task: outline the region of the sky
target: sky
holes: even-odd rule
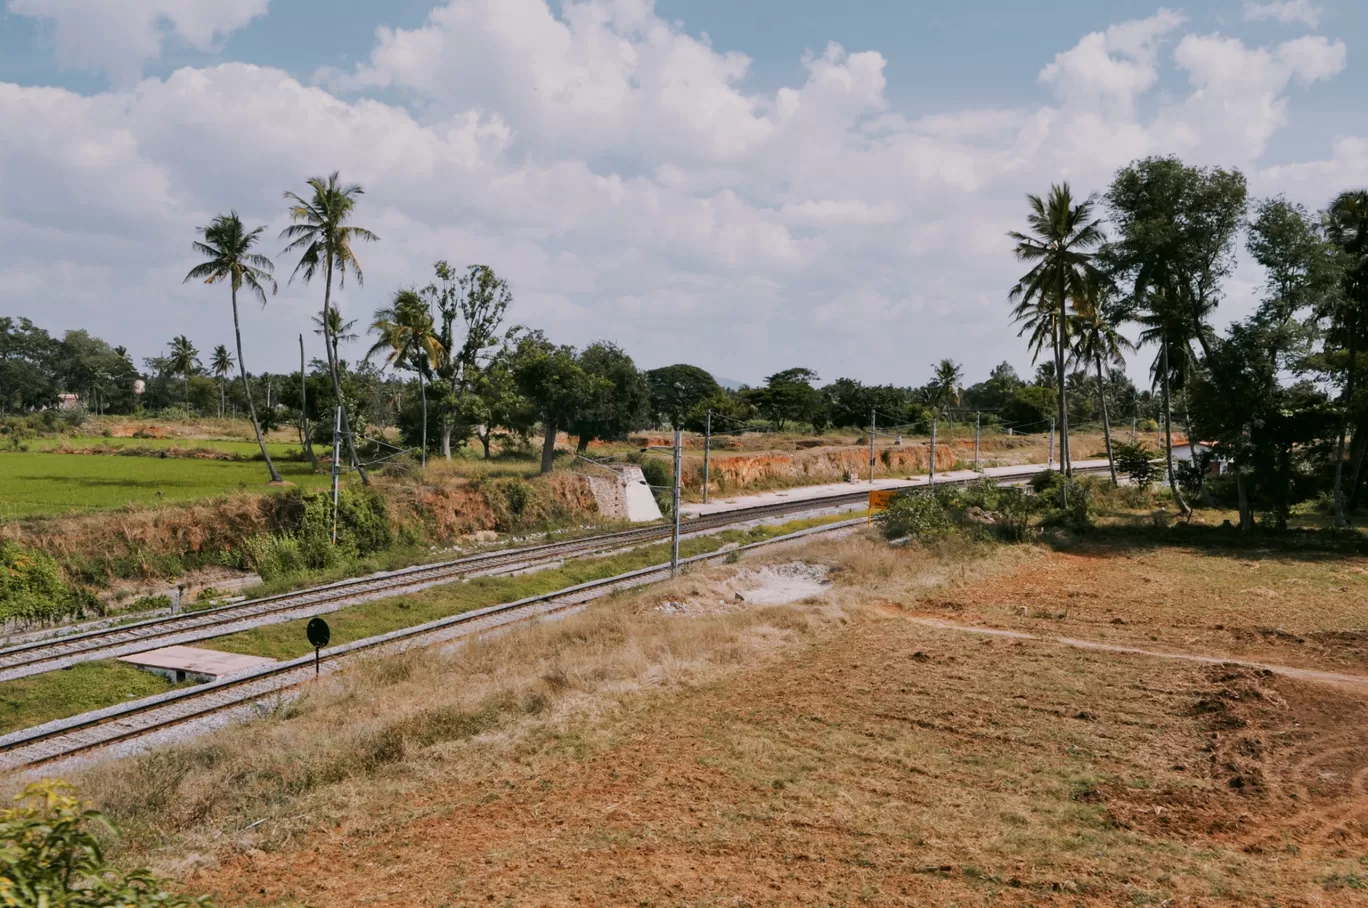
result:
[[[685,361],[744,383],[793,365],[876,383],[923,384],[942,356],[961,362],[971,383],[1004,359],[1026,374],[1032,358],[1009,319],[1008,291],[1022,271],[1007,231],[1025,228],[1026,196],[1066,180],[1080,197],[1104,191],[1115,170],[1144,155],[1176,154],[1189,163],[1241,168],[1256,198],[1281,195],[1317,210],[1339,191],[1368,185],[1368,5],[1354,0],[1231,0],[1166,7],[1142,2],[850,0],[450,0],[0,0],[0,315],[27,316],[54,333],[82,327],[144,358],[184,332],[204,351],[233,339],[227,288],[184,282],[196,229],[228,209],[265,230],[262,251],[274,259],[281,286],[265,307],[241,300],[247,367],[282,372],[298,361],[298,333],[321,354],[309,317],[321,306],[322,286],[289,279],[296,263],[276,238],[287,223],[282,193],[335,170],[366,189],[355,216],[381,240],[358,249],[366,282],[347,281],[340,306],[362,329],[399,288],[430,282],[435,260],[490,265],[512,285],[512,319],[569,344],[616,341],[645,369]],[[1264,278],[1243,249],[1215,320],[1221,325],[1249,314]]]

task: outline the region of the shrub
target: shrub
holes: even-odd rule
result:
[[[1154,462],[1157,453],[1143,443],[1118,442],[1113,445],[1113,451],[1117,472],[1128,477],[1132,484],[1139,486],[1148,486],[1158,477]]]
[[[0,811],[0,906],[50,906],[54,908],[186,908],[211,906],[207,899],[188,899],[166,892],[161,881],[144,869],[123,873],[107,865],[95,828],[102,827],[112,832],[113,827],[102,814],[86,808],[75,796],[74,789],[64,783],[49,780],[27,786],[13,808]]]
[[[173,601],[169,595],[161,594],[160,595],[140,597],[129,605],[124,611],[132,613],[137,613],[158,610],[168,610],[173,606]]]
[[[1031,518],[1035,512],[1035,502],[1019,488],[1008,487],[998,489],[995,512],[998,516],[998,522],[994,525],[997,535],[1006,541],[1017,542],[1025,541],[1029,531]]]
[[[292,534],[259,534],[245,539],[242,546],[242,566],[259,574],[263,580],[270,581],[289,576],[305,569],[306,565],[297,540]]]
[[[1091,489],[1088,483],[1066,479],[1062,474],[1056,474],[1056,479],[1052,486],[1041,490],[1037,497],[1037,507],[1042,507],[1044,512],[1041,522],[1042,526],[1063,528],[1076,531],[1092,526],[1092,498]],[[1064,493],[1065,505],[1060,504],[1061,487]]]
[[[902,494],[896,497],[884,515],[884,533],[889,539],[907,537],[922,541],[930,541],[948,536],[955,528],[949,512],[937,495],[920,490]]]
[[[83,617],[88,613],[102,611],[99,603],[88,590],[66,584],[62,579],[56,560],[50,556],[23,548],[12,540],[0,540],[0,621],[15,621],[25,624],[43,624]]]
[[[1051,468],[1036,474],[1029,480],[1029,485],[1037,495],[1043,494],[1052,489],[1057,489],[1057,484],[1062,477],[1061,473]]]

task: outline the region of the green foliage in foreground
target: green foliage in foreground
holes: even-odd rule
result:
[[[260,463],[205,460],[63,455],[52,453],[0,453],[0,520],[108,510],[132,504],[156,504],[165,501],[192,501],[241,490],[266,491],[265,478]],[[331,480],[327,475],[313,473],[308,463],[280,463],[280,470],[286,480],[304,488],[325,488]]]
[[[191,899],[165,892],[164,883],[145,870],[121,872],[106,863],[97,829],[113,832],[113,827],[100,812],[86,808],[70,785],[50,780],[26,786],[15,807],[0,811],[0,906],[7,908],[173,908],[210,907],[207,898]]]

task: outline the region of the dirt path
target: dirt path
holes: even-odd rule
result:
[[[1047,636],[1018,631],[953,623],[942,619],[928,618],[908,615],[904,619],[924,626],[945,630],[1025,641],[1055,644],[1088,651],[1141,656],[1189,662],[1206,665],[1226,665],[1242,667],[1307,681],[1342,686],[1368,693],[1368,677],[1338,672],[1325,671],[1253,661],[1234,657],[1195,653],[1170,652],[1061,636]]]

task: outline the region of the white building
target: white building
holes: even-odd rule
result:
[[[1211,442],[1198,441],[1173,446],[1172,453],[1175,467],[1179,464],[1191,464],[1195,456],[1200,457],[1208,454],[1212,455],[1208,471],[1208,475],[1222,475],[1226,470],[1228,465],[1225,459],[1219,455],[1214,454],[1214,448]]]

